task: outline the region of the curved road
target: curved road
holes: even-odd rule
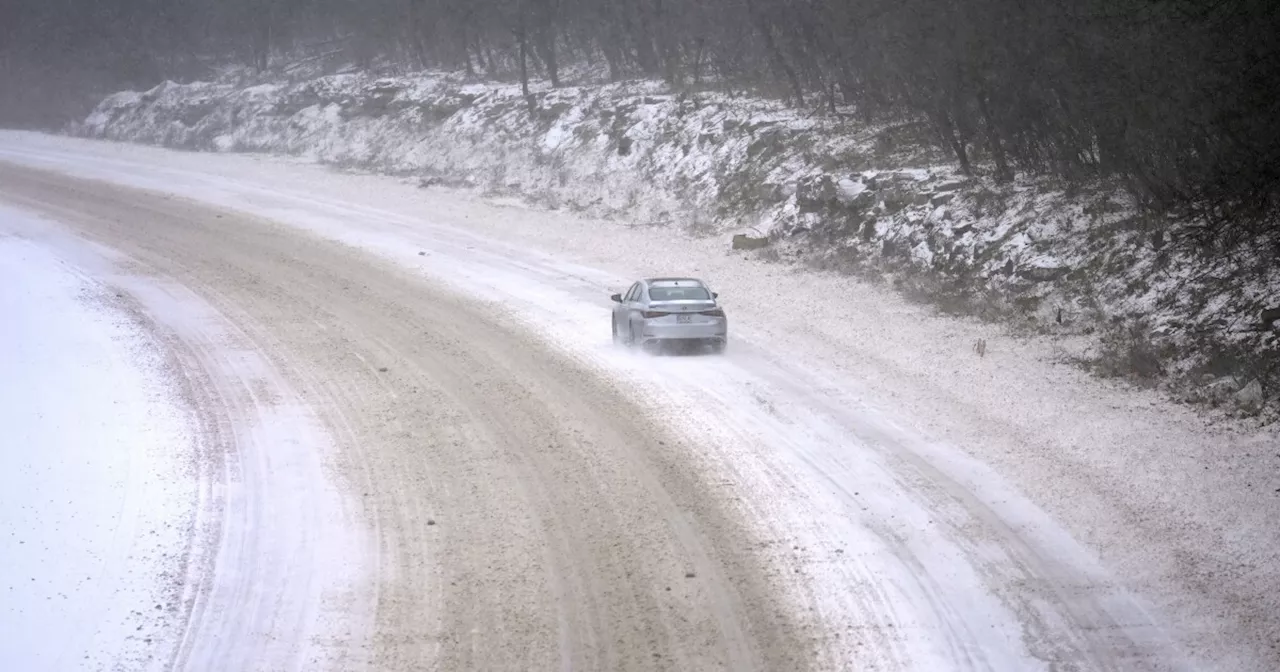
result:
[[[270,405],[282,390],[295,389],[337,443],[339,482],[356,493],[376,537],[375,577],[349,594],[328,595],[316,609],[331,612],[375,594],[372,635],[368,641],[326,642],[323,647],[273,644],[285,666],[296,667],[319,650],[341,669],[356,656],[380,670],[417,669],[804,669],[812,648],[751,554],[751,536],[727,503],[682,464],[677,440],[621,398],[616,390],[496,320],[492,311],[355,251],[309,238],[283,226],[165,196],[43,173],[0,167],[0,197],[50,216],[82,237],[128,256],[132,273],[187,288],[232,323],[277,372],[263,379],[229,376],[230,362],[192,356],[199,379],[225,382],[194,386],[210,448],[248,463],[262,458],[244,452],[269,452],[287,430],[249,447],[227,427],[248,412],[244,406]],[[299,636],[277,620],[307,618],[268,594],[289,581],[263,557],[223,557],[205,591],[235,594],[212,616],[198,608],[211,598],[194,599],[179,669],[250,669],[261,663],[261,640]],[[232,531],[260,539],[216,541],[251,547],[269,543],[274,530],[246,524]],[[238,467],[248,488],[290,465]],[[177,325],[175,349],[188,353],[216,353]],[[166,304],[137,297],[159,329],[166,329]],[[258,493],[269,506],[282,498]]]
[[[540,278],[564,278],[566,266],[384,213],[311,195],[236,188],[252,208],[224,207],[164,193],[0,162],[0,199],[58,223],[24,233],[105,274],[170,346],[203,437],[199,450],[206,495],[185,579],[184,632],[168,663],[180,669],[328,669],[1123,670],[1192,669],[1161,623],[1044,515],[996,477],[852,401],[843,382],[800,370],[747,342],[726,360],[650,360],[606,354],[611,371],[537,338],[519,302],[562,315],[565,335],[605,314],[573,294],[594,295],[605,280],[577,268],[576,289],[547,294]],[[367,251],[416,239],[435,274],[415,272]],[[439,280],[452,274],[482,288],[501,279],[504,296],[482,301]],[[314,232],[248,213],[306,207]],[[343,218],[362,221],[373,234],[344,245]]]

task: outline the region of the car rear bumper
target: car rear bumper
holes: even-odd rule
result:
[[[709,342],[724,341],[727,337],[727,324],[723,321],[718,323],[704,324],[674,325],[645,324],[642,332],[641,341],[645,343],[660,341],[700,341]]]

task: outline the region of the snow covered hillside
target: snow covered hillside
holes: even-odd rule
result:
[[[211,83],[163,84],[147,92],[124,92],[109,97],[73,132],[90,137],[143,142],[197,150],[286,153],[334,165],[416,177],[424,187],[469,187],[613,220],[630,227],[674,228],[696,237],[751,234],[761,259],[888,280],[899,290],[947,310],[1003,320],[1060,338],[1064,357],[1089,365],[1100,373],[1168,384],[1182,400],[1207,402],[1241,415],[1275,420],[1280,374],[1280,271],[1262,252],[1208,260],[1153,229],[1124,192],[1114,185],[1071,187],[1032,177],[1001,185],[984,176],[966,177],[919,141],[926,129],[912,123],[870,127],[843,118],[787,108],[773,102],[708,93],[673,93],[654,81],[537,90],[527,101],[514,85],[474,83],[454,74],[430,72],[381,78],[355,72],[290,82],[248,82],[242,74]]]

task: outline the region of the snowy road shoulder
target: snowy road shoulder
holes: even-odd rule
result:
[[[133,261],[71,235],[54,222],[0,204],[0,467],[0,552],[5,598],[0,603],[0,662],[12,670],[181,669],[362,669],[360,653],[372,618],[370,551],[363,513],[331,475],[332,441],[312,412],[277,375],[265,356],[210,304],[174,280],[149,274]]]
[[[0,349],[0,425],[4,432],[0,454],[0,514],[6,533],[0,536],[5,596],[0,612],[0,657],[7,669],[60,670],[114,663],[142,670],[169,656],[176,641],[181,564],[191,533],[197,483],[189,469],[193,441],[183,406],[173,398],[160,348],[118,305],[115,295],[36,244],[16,237],[0,237]],[[0,220],[10,221],[16,213],[0,210]]]

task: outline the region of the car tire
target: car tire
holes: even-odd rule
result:
[[[724,355],[727,349],[727,341],[722,340],[713,342],[710,347],[712,354],[717,355]]]
[[[618,325],[615,314],[611,319],[612,339],[613,345],[618,345],[622,344],[622,340],[619,334]]]

